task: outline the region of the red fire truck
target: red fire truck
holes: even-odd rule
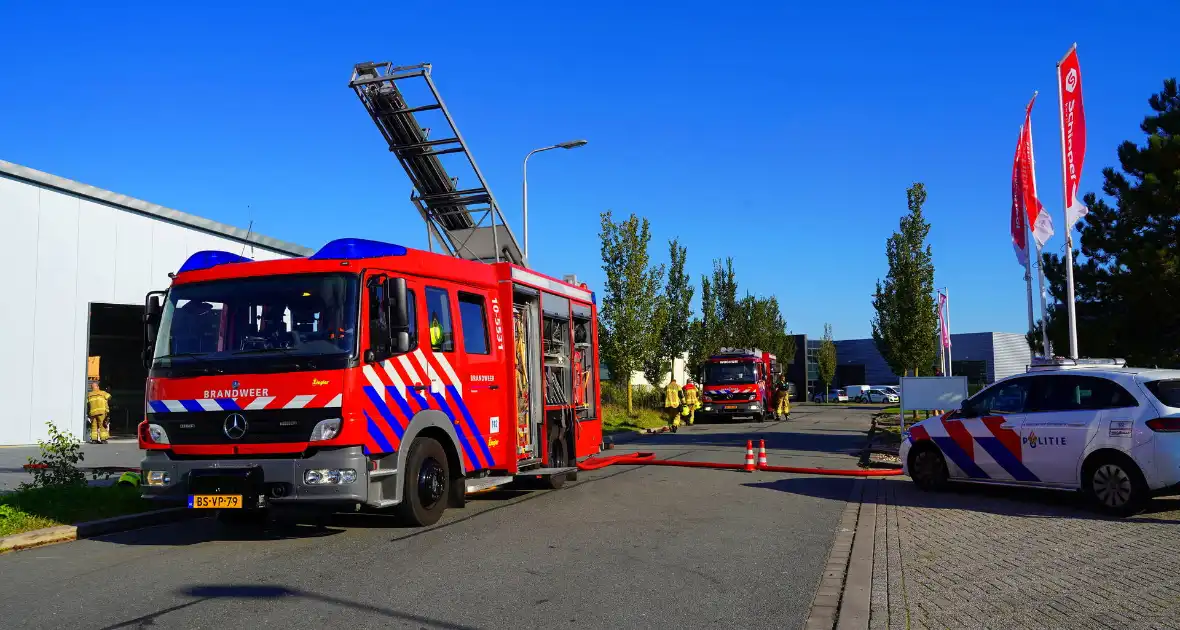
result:
[[[523,479],[540,480],[555,488],[576,474],[575,459],[599,453],[602,435],[598,399],[598,363],[595,298],[591,292],[509,263],[484,264],[372,241],[347,239],[332,241],[308,258],[255,262],[227,252],[198,252],[188,259],[166,292],[149,296],[147,310],[150,367],[146,417],[139,430],[145,497],[186,502],[191,508],[256,509],[281,504],[317,504],[333,510],[394,507],[410,522],[421,525],[435,522],[447,506],[462,506],[465,494]]]
[[[146,416],[139,429],[145,497],[216,509],[228,521],[250,520],[272,509],[315,508],[325,511],[392,508],[412,525],[434,524],[446,507],[462,506],[467,494],[525,480],[555,488],[576,477],[576,460],[599,452],[602,438],[595,297],[586,286],[564,282],[531,270],[430,77],[430,66],[395,67],[388,63],[357,64],[350,84],[415,186],[411,199],[426,222],[429,252],[366,239],[336,239],[306,258],[255,261],[224,251],[201,251],[187,258],[167,291],[148,294],[145,307]],[[429,103],[408,103],[397,83],[425,79]],[[458,158],[473,183],[464,189],[443,156]],[[424,123],[415,117],[430,113],[440,117]],[[428,139],[429,129],[451,132]]]
[[[775,379],[780,372],[776,357],[768,352],[756,349],[723,348],[718,354],[710,357],[704,362],[702,382],[702,407],[697,413],[707,419],[735,419],[746,418],[762,422],[773,413],[773,403],[775,392]]]

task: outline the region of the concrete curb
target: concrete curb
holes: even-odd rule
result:
[[[151,511],[76,524],[51,527],[0,538],[0,553],[94,537],[114,533],[207,516],[199,511],[179,507]]]
[[[851,618],[846,622],[843,616],[845,609],[845,591],[855,543],[860,544],[857,538],[863,495],[867,482],[867,478],[855,478],[847,503],[841,515],[837,531],[821,579],[804,626],[805,630],[832,630],[840,620],[840,628],[868,627],[867,614],[862,627],[853,625]],[[872,560],[872,549],[870,541],[869,552],[870,568]],[[865,592],[864,603],[867,612],[868,596]]]

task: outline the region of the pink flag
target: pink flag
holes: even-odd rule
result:
[[[1020,173],[1020,148],[1019,141],[1013,165],[1012,180],[1012,201],[1010,219],[1010,230],[1013,247],[1020,266],[1026,266],[1028,262],[1027,230],[1025,222],[1025,215]],[[1023,127],[1020,133],[1023,134]]]
[[[938,313],[940,328],[941,344],[946,348],[950,348],[951,344],[950,335],[946,315],[947,296],[940,292],[938,295]]]

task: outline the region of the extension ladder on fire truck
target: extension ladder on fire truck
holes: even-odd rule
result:
[[[468,147],[464,141],[431,78],[431,64],[397,67],[388,62],[377,63],[368,62],[355,65],[350,84],[384,137],[389,147],[410,178],[415,190],[411,198],[427,225],[428,248],[438,242],[450,255],[482,262],[507,261],[522,265],[521,251]],[[457,177],[448,172],[440,156],[463,155],[477,184],[469,188],[462,188]],[[438,124],[445,128],[446,136],[429,139],[432,129],[419,124],[417,114],[438,117]],[[465,169],[461,160],[448,159],[453,168]]]

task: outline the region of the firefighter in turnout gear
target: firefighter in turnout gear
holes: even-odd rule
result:
[[[101,389],[97,381],[91,381],[91,389],[87,395],[86,403],[87,409],[86,413],[90,423],[90,434],[92,443],[105,444],[109,439],[109,400],[111,395]]]
[[[775,415],[777,419],[781,419],[785,420],[789,419],[790,409],[790,402],[789,383],[785,378],[781,378],[776,388],[777,403]]]
[[[430,336],[432,349],[436,351],[441,351],[443,348],[443,333],[440,321],[437,312],[431,314],[430,325]]]
[[[669,417],[668,419],[673,431],[676,431],[680,423],[680,419],[682,390],[680,386],[673,377],[665,388],[665,410]]]
[[[695,412],[701,405],[698,389],[692,381],[688,380],[682,390],[683,394],[683,403],[681,412],[681,416],[684,418],[687,425],[694,425]]]

